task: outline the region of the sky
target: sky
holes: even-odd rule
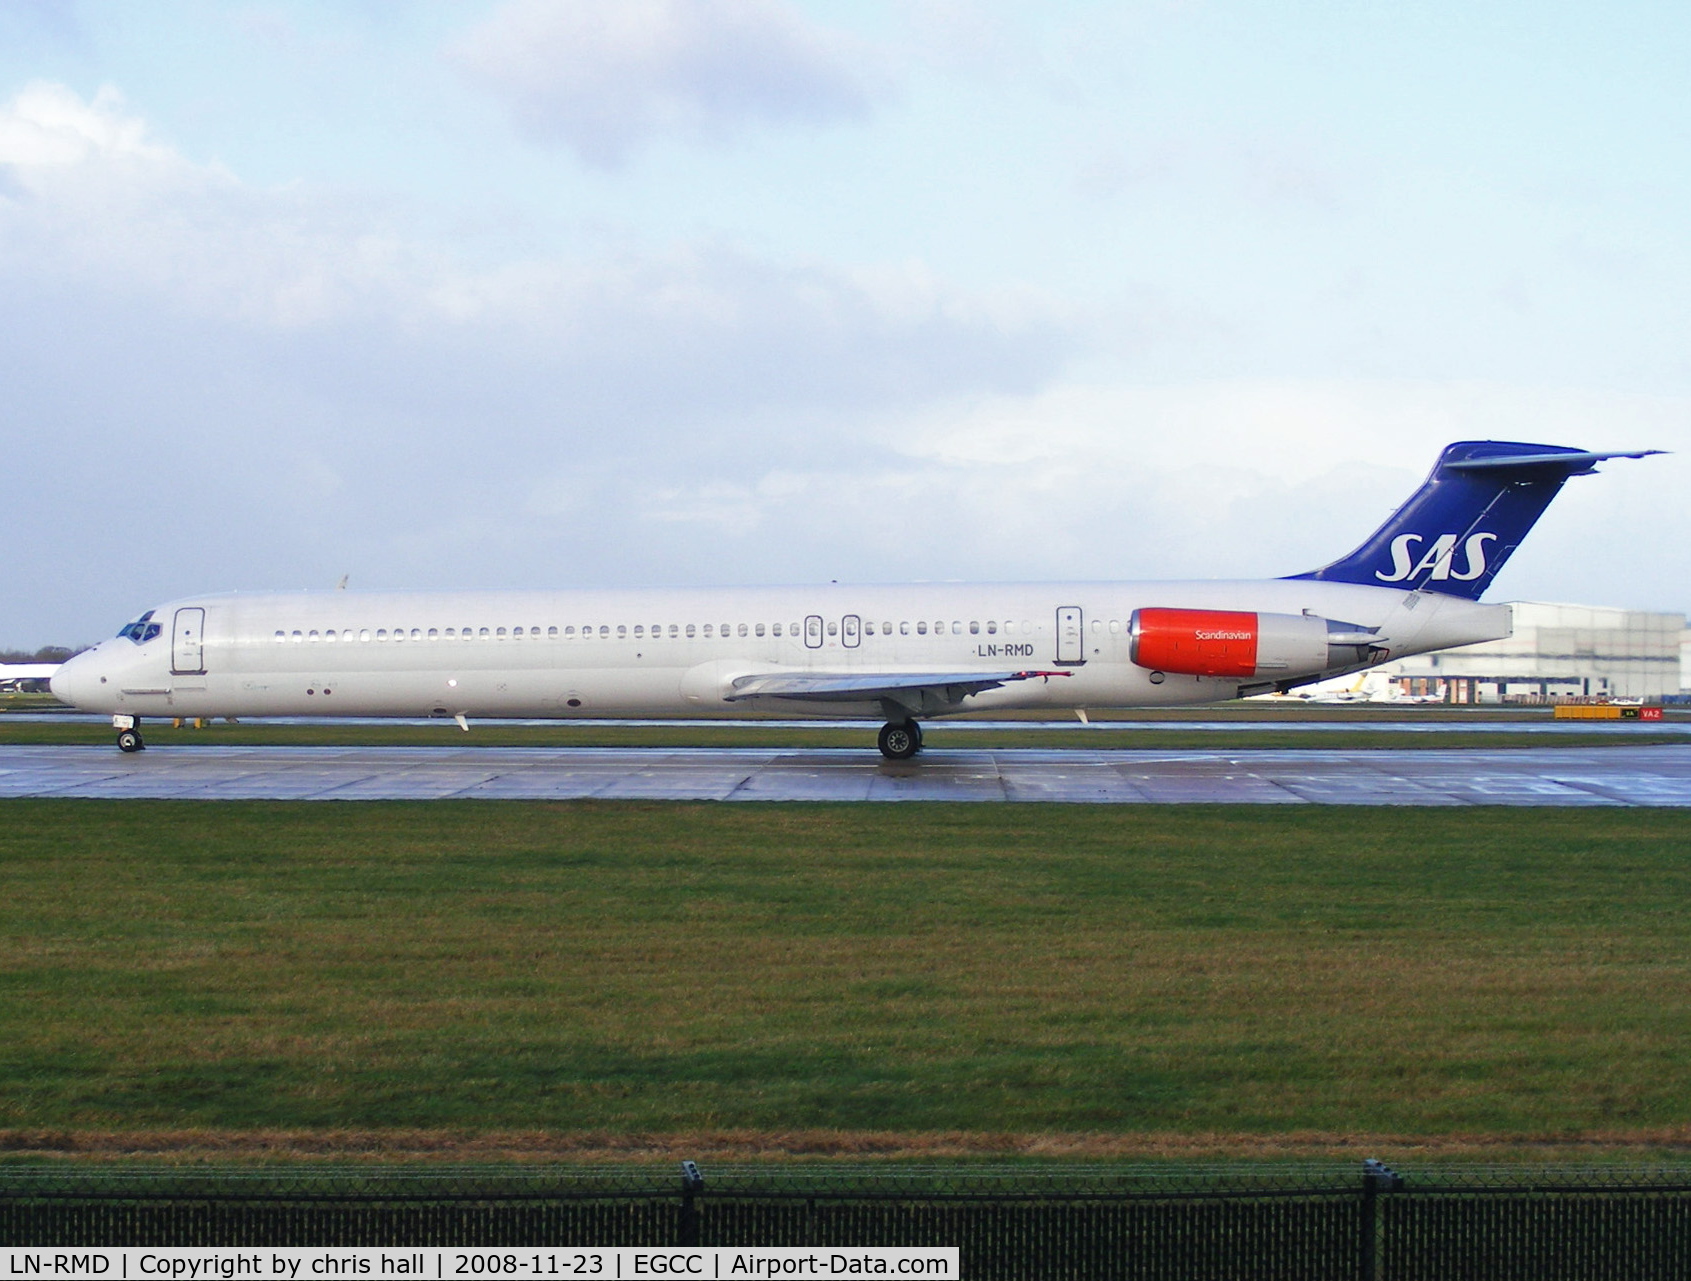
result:
[[[0,508],[0,648],[89,643],[165,599],[218,589],[368,589],[1271,576],[1317,567],[1356,546],[1418,482],[1447,441],[1479,438],[1671,452],[1572,481],[1498,579],[1490,596],[1683,611],[1691,602],[1691,6],[1663,3],[1211,3],[1195,0],[1030,5],[949,0],[486,0],[245,4],[0,0],[0,438],[10,478]]]

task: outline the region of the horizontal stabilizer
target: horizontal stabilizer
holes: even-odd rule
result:
[[[1444,465],[1451,471],[1475,471],[1507,468],[1518,470],[1552,467],[1570,476],[1589,474],[1592,465],[1598,462],[1617,458],[1636,459],[1668,452],[1652,449],[1635,451],[1589,452],[1585,451],[1510,455],[1472,458],[1448,462]]]

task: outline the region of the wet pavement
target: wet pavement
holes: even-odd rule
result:
[[[1048,802],[1434,805],[1691,806],[1691,744],[1576,749],[1203,751],[1101,750],[929,750],[915,761],[892,763],[865,749],[305,747],[158,746],[131,756],[103,746],[0,746],[0,797],[331,800],[424,799],[619,799],[815,801],[1043,801]]]

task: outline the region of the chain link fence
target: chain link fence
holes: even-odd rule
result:
[[[1458,1281],[1469,1278],[1665,1281],[1691,1277],[1691,1168],[1444,1167],[1395,1171],[1373,1161],[1355,1165],[711,1165],[564,1167],[346,1167],[150,1168],[76,1165],[0,1167],[0,1246],[764,1246],[957,1245],[970,1278],[1340,1279],[1352,1281]]]

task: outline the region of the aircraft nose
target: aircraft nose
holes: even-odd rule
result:
[[[92,652],[74,656],[61,665],[49,680],[49,687],[54,697],[70,706],[82,708],[86,706],[96,685],[97,677],[93,670]]]

